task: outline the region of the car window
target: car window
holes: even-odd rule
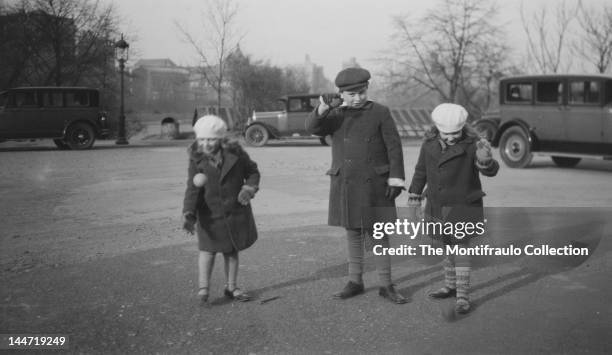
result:
[[[511,103],[530,103],[532,99],[532,83],[509,83],[506,88],[506,102]]]
[[[15,103],[17,107],[32,107],[36,106],[35,92],[33,91],[21,91],[15,93]]]
[[[308,98],[303,98],[301,104],[301,110],[304,111],[312,111],[314,107],[311,104],[311,100]]]
[[[536,90],[536,101],[539,103],[562,103],[563,85],[561,81],[542,81],[537,83]]]
[[[605,104],[612,104],[612,80],[607,80],[606,83],[606,90]]]
[[[89,106],[89,101],[88,92],[84,91],[69,91],[65,93],[66,105],[68,107],[82,107]]]
[[[293,112],[296,111],[302,111],[302,103],[301,99],[290,99],[289,102],[289,111]]]
[[[43,100],[43,106],[46,107],[62,107],[63,105],[63,99],[62,94],[61,92],[53,91],[45,91],[47,92],[43,92],[42,96]]]
[[[315,107],[319,105],[319,98],[317,97],[313,97],[315,98],[310,98],[310,103],[311,111]]]
[[[572,80],[569,84],[569,95],[568,100],[569,104],[575,104],[579,105],[584,104],[599,104],[600,98],[600,86],[599,82],[595,81],[585,80]]]

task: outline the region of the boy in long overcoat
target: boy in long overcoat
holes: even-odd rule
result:
[[[260,175],[256,164],[237,142],[230,141],[226,138],[227,126],[221,118],[211,115],[200,117],[193,128],[197,139],[188,149],[189,161],[187,185],[184,198],[183,211],[184,221],[183,228],[190,233],[197,232],[199,251],[199,289],[198,294],[203,305],[208,302],[209,284],[216,252],[224,253],[226,284],[224,291],[225,297],[242,301],[250,300],[248,293],[237,288],[237,280],[239,260],[238,252],[251,246],[257,240],[257,231],[250,203],[259,187]]]
[[[348,244],[349,281],[342,291],[336,293],[334,297],[344,299],[364,292],[363,278],[364,240],[367,233],[364,223],[368,216],[363,215],[377,206],[394,210],[396,197],[400,194],[404,184],[404,168],[401,141],[394,121],[388,108],[367,99],[367,92],[370,74],[367,70],[360,68],[348,68],[339,72],[335,80],[343,102],[340,107],[333,107],[321,96],[320,103],[310,115],[307,124],[310,133],[322,136],[331,135],[332,165],[327,173],[331,180],[330,191],[328,225],[345,227]],[[379,295],[396,303],[405,303],[405,298],[396,291],[391,281],[390,259],[388,255],[375,256],[380,282]],[[385,247],[389,245],[387,235],[382,240],[376,241]]]
[[[436,107],[431,114],[435,126],[425,136],[409,189],[408,205],[419,207],[423,191],[427,186],[426,193],[425,215],[428,221],[447,221],[452,218],[447,211],[453,210],[463,219],[469,220],[453,222],[472,222],[478,220],[482,221],[484,192],[481,185],[480,174],[491,177],[497,174],[500,165],[492,156],[490,146],[486,140],[481,140],[475,132],[466,125],[468,113],[461,105],[445,103]],[[469,256],[449,255],[443,261],[445,281],[445,286],[428,295],[433,298],[457,297],[455,310],[459,313],[466,313],[470,310],[469,293],[470,270],[471,265]],[[456,244],[462,247],[469,245],[469,238],[460,239],[451,235],[442,237],[445,244]]]

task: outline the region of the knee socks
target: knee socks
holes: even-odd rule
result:
[[[359,284],[363,284],[362,274],[363,274],[364,246],[364,241],[361,234],[361,230],[357,229],[346,229],[348,252],[348,268],[349,280],[355,283]]]
[[[449,288],[450,289],[456,289],[456,285],[457,281],[455,270],[455,266],[453,262],[450,258],[446,257],[443,261],[444,275],[445,283],[445,287]]]
[[[456,276],[457,282],[456,280],[457,292],[457,298],[462,298],[469,299],[470,275],[470,267],[464,266],[455,267]]]
[[[363,276],[364,252],[364,240],[367,236],[363,234],[361,229],[347,229],[348,257],[349,280],[355,283],[363,284],[362,274]],[[387,286],[391,284],[391,266],[390,257],[387,255],[376,255],[374,257],[378,273],[381,286]],[[389,242],[387,237],[376,241],[385,247],[389,247]]]

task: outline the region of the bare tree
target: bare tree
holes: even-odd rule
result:
[[[21,0],[6,14],[6,29],[10,46],[16,45],[20,50],[12,68],[14,75],[8,84],[53,85],[75,85],[93,81],[98,81],[105,76],[112,59],[112,38],[116,36],[116,15],[113,5],[104,5],[98,0],[83,1],[75,0]]]
[[[496,4],[481,0],[443,0],[420,20],[412,22],[407,17],[395,17],[395,24],[397,29],[394,40],[397,45],[393,52],[394,63],[392,67],[397,68],[397,72],[391,74],[397,78],[395,86],[403,85],[409,88],[420,86],[438,94],[443,101],[465,104],[478,111],[484,108],[482,102],[478,102],[482,91],[480,87],[483,81],[487,83],[499,76],[504,58],[501,54],[508,49],[502,44],[500,27],[503,26],[494,20],[498,11]]]
[[[175,23],[186,42],[192,46],[196,53],[201,63],[199,69],[206,82],[215,90],[217,98],[217,106],[219,110],[222,105],[222,99],[226,84],[227,66],[228,59],[237,48],[242,37],[237,31],[236,27],[236,23],[238,12],[238,6],[234,0],[206,0],[206,10],[202,14],[202,26],[199,31],[199,35],[192,33],[177,21]]]
[[[526,15],[522,2],[520,10],[522,26],[527,36],[527,52],[528,58],[527,62],[536,72],[543,73],[549,72],[556,73],[562,71],[568,71],[572,64],[568,46],[571,26],[576,17],[577,9],[569,7],[564,0],[559,5],[555,7],[555,13],[551,16],[548,8],[543,6],[531,16]]]
[[[596,69],[599,73],[605,73],[612,61],[612,6],[608,5],[602,9],[587,8],[582,1],[579,4],[578,18],[579,28],[578,39],[573,46],[576,53],[583,58],[594,65]]]

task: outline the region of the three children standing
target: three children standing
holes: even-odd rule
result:
[[[332,107],[322,98],[319,106],[315,108],[308,121],[309,130],[316,135],[332,135],[332,167],[328,173],[331,179],[329,224],[346,228],[349,254],[349,283],[333,297],[344,299],[363,293],[363,250],[364,238],[372,238],[362,229],[361,214],[365,207],[395,207],[394,199],[402,192],[404,184],[404,168],[400,138],[388,108],[367,99],[369,71],[359,68],[346,68],[337,75],[336,82],[344,102],[340,107]],[[183,211],[184,221],[183,228],[191,233],[197,233],[199,249],[199,296],[204,304],[208,301],[210,279],[216,252],[224,253],[226,282],[224,293],[226,297],[242,301],[250,300],[251,296],[237,287],[238,252],[251,246],[257,238],[257,231],[249,202],[258,190],[260,177],[257,165],[238,144],[227,139],[227,125],[217,116],[204,116],[195,123],[196,140],[189,149],[189,164]],[[436,107],[431,114],[434,126],[425,136],[409,188],[408,206],[420,206],[422,198],[426,197],[425,212],[428,220],[442,220],[446,218],[445,207],[475,209],[479,218],[483,212],[483,196],[480,175],[495,176],[500,166],[492,157],[490,145],[466,125],[468,113],[461,105],[445,103]],[[469,258],[449,255],[443,261],[445,285],[429,295],[433,298],[457,297],[455,311],[466,314],[470,310],[469,291],[471,263]],[[375,258],[381,282],[378,294],[395,303],[406,303],[405,298],[396,290],[391,282],[390,260],[387,256]],[[442,236],[442,241],[447,244],[469,245],[469,239],[459,240],[449,236]],[[193,182],[196,174],[205,174],[203,187]],[[388,245],[387,237],[379,242]]]

